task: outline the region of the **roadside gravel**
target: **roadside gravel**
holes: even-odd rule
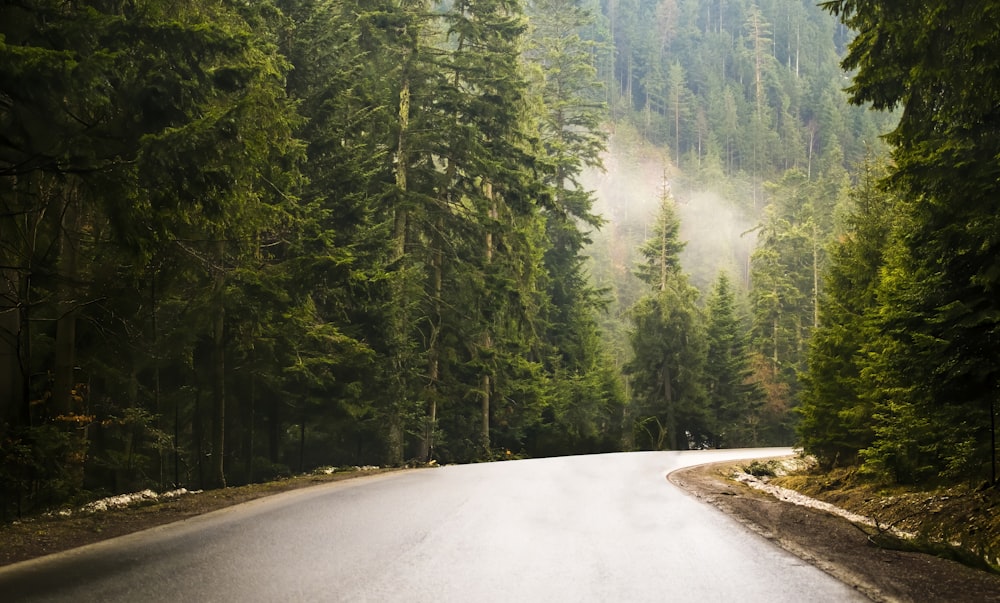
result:
[[[848,520],[825,511],[780,500],[730,479],[736,467],[732,462],[683,469],[669,475],[670,481],[695,496],[715,506],[774,543],[850,585],[874,601],[909,602],[1000,602],[1000,576],[925,554],[882,549],[872,545],[866,533]]]

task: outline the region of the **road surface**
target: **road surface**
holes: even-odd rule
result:
[[[842,601],[865,600],[860,594],[670,484],[664,477],[674,469],[708,462],[788,453],[788,449],[762,449],[608,454],[445,467],[391,473],[288,492],[117,539],[0,569],[0,601],[124,601],[140,603],[163,601],[536,602],[583,602]]]

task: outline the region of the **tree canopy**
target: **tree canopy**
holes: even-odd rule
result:
[[[995,135],[998,99],[993,82],[998,81],[998,38],[993,27],[1000,4],[986,1],[968,3],[848,1],[825,3],[825,7],[857,31],[843,65],[857,72],[849,91],[853,102],[881,109],[901,108],[900,122],[890,135],[893,162],[878,194],[896,220],[892,228],[872,226],[871,201],[860,207],[849,239],[840,253],[835,295],[846,296],[853,290],[860,301],[851,312],[873,337],[863,345],[847,372],[861,375],[856,389],[841,400],[817,396],[808,410],[818,412],[832,404],[856,425],[862,436],[847,439],[846,456],[858,455],[868,470],[903,482],[937,477],[995,478],[995,409],[999,375],[995,339],[1000,321],[995,292],[997,285],[997,159],[1000,148]],[[804,433],[812,448],[829,457],[834,447],[843,447],[843,437],[834,439],[812,426]],[[833,349],[816,349],[812,379],[821,383]],[[889,230],[885,246],[852,242]]]
[[[617,374],[606,365],[596,323],[602,295],[588,284],[583,266],[586,231],[599,223],[578,180],[583,167],[600,165],[604,115],[586,31],[596,17],[583,6],[532,4],[533,30],[517,2],[438,3],[283,0],[251,6],[232,2],[125,5],[93,1],[71,5],[35,0],[0,7],[0,368],[4,509],[44,506],[84,489],[126,489],[152,484],[223,485],[261,479],[322,464],[402,463],[408,460],[467,461],[500,457],[618,449],[623,394]]]

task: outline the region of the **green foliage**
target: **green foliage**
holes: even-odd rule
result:
[[[873,409],[862,374],[867,365],[865,351],[869,343],[878,339],[878,330],[871,321],[878,308],[877,293],[890,239],[898,213],[898,203],[892,195],[876,186],[887,169],[882,165],[868,166],[851,196],[852,206],[843,226],[845,233],[830,247],[831,262],[824,277],[827,288],[820,307],[820,325],[810,340],[809,369],[805,376],[798,432],[803,448],[827,467],[858,462],[858,452],[870,446],[874,437],[871,420]]]
[[[827,2],[824,6],[857,31],[843,64],[857,72],[849,91],[855,104],[870,103],[875,109],[903,108],[901,119],[891,136],[894,164],[885,180],[886,190],[900,199],[896,212],[897,224],[884,248],[866,246],[882,253],[877,279],[872,278],[871,261],[860,244],[843,270],[858,282],[852,291],[863,299],[859,323],[868,339],[860,345],[845,339],[841,349],[861,348],[854,370],[861,371],[857,387],[848,379],[843,401],[824,401],[829,411],[842,404],[847,418],[857,421],[870,411],[871,421],[855,425],[853,435],[843,444],[843,437],[812,432],[817,438],[813,446],[852,450],[871,439],[858,453],[865,468],[905,483],[943,476],[976,480],[987,474],[995,478],[996,450],[992,448],[996,397],[1000,375],[995,339],[1000,319],[996,301],[997,197],[996,158],[1000,152],[995,131],[997,98],[993,83],[1000,79],[997,35],[987,24],[996,17],[996,2],[986,1],[957,4],[945,2],[899,3],[852,1]],[[851,283],[837,283],[839,300],[852,294]],[[869,236],[870,229],[861,223],[858,236]],[[818,358],[817,373],[831,360]],[[812,409],[821,412],[820,399],[814,399]],[[820,349],[821,358],[833,354]]]
[[[641,250],[646,259],[638,273],[650,286],[652,292],[639,299],[629,311],[632,328],[629,339],[634,357],[623,369],[630,378],[633,395],[631,414],[636,424],[648,433],[650,449],[671,449],[688,448],[691,442],[699,445],[711,438],[710,416],[706,406],[703,375],[706,347],[703,318],[695,303],[699,292],[688,284],[687,276],[681,271],[677,255],[684,244],[678,239],[678,224],[673,201],[664,189],[658,216],[650,238]],[[655,434],[650,427],[653,423],[657,428]]]
[[[58,425],[46,424],[35,427],[8,430],[0,444],[0,491],[4,492],[0,500],[0,516],[6,519],[55,507],[80,494],[82,489],[78,474],[79,461],[86,453],[86,445],[82,440]]]
[[[631,414],[639,425],[652,421],[658,427],[655,433],[647,427],[649,449],[687,449],[690,441],[700,445],[710,437],[702,377],[705,348],[700,316],[695,305],[697,291],[687,286],[679,290],[672,287],[643,298],[631,309],[631,318],[634,328],[631,341],[635,358],[624,367],[630,379],[634,399]]]
[[[660,151],[667,154],[671,184],[681,205],[696,204],[705,190],[721,195],[731,207],[757,224],[756,252],[750,263],[739,253],[734,254],[740,277],[737,287],[747,287],[752,334],[748,342],[751,369],[765,399],[745,423],[744,436],[764,442],[792,444],[796,415],[791,412],[798,402],[811,334],[819,323],[819,301],[823,286],[821,275],[828,261],[826,247],[834,236],[833,218],[843,205],[851,177],[865,157],[885,152],[881,135],[893,126],[896,115],[872,113],[847,103],[839,60],[852,33],[819,8],[806,4],[737,0],[721,3],[635,0],[604,4],[596,38],[615,50],[598,65],[614,120],[614,147],[629,148],[613,170],[628,173],[635,183],[615,172],[610,176],[624,188],[650,187],[650,165],[632,165]],[[613,200],[615,222],[605,236],[612,239],[607,252],[616,267],[623,262],[622,246],[639,247],[635,233],[645,232],[655,219],[651,212]],[[688,223],[680,225],[693,244],[682,256],[694,282],[706,295],[719,266],[699,256],[690,210],[683,212]],[[634,299],[634,283],[612,268],[599,274],[602,283],[614,286],[612,315],[621,315]],[[648,142],[657,148],[647,153],[636,150]],[[608,190],[609,200],[626,195]],[[657,278],[642,267],[646,281]]]
[[[727,176],[749,175],[757,183],[787,169],[798,169],[812,177],[839,163],[845,167],[859,164],[893,120],[845,104],[838,61],[847,32],[838,28],[835,18],[808,4],[740,0],[713,4],[690,0],[634,0],[605,4],[603,41],[613,43],[615,52],[600,65],[614,117],[629,120],[653,143],[668,146],[679,167],[697,171],[707,159],[718,160]],[[758,190],[747,201],[760,202]]]
[[[833,23],[803,8],[731,2],[720,8],[689,0],[606,4],[540,0],[523,9],[514,1],[361,3],[354,0],[282,0],[272,3],[147,2],[141,5],[32,0],[0,6],[0,435],[4,443],[3,487],[36,508],[90,487],[102,489],[250,481],[320,464],[400,463],[412,458],[458,461],[614,450],[646,429],[648,447],[751,443],[788,396],[815,313],[816,277],[845,165],[858,160],[861,134],[875,140],[870,120],[840,108],[831,40],[817,44]],[[681,265],[680,217],[667,193],[637,269],[648,288],[632,310],[631,401],[600,331],[612,293],[593,286],[584,250],[601,222],[582,172],[602,165],[609,109],[673,151],[693,182],[730,177],[748,211],[766,210],[752,302],[756,338],[749,351],[730,287],[720,281],[704,316]],[[963,297],[933,307],[946,335],[927,339],[927,356],[960,347],[974,328],[992,325],[991,305]],[[932,451],[954,471],[964,471],[980,440],[956,431],[954,445]],[[948,370],[988,384],[991,369],[960,354]],[[773,372],[766,407],[759,407],[749,370]],[[972,271],[970,283],[991,287],[993,273]],[[911,317],[884,316],[890,336]],[[964,222],[988,240],[990,223]],[[764,325],[778,324],[778,335],[765,337]],[[912,257],[899,250],[901,275]]]
[[[654,289],[664,289],[673,277],[681,272],[680,254],[686,244],[679,239],[680,225],[675,202],[669,191],[669,184],[664,180],[661,202],[652,229],[651,235],[638,250],[645,260],[636,267],[636,276]]]
[[[707,344],[705,373],[706,389],[710,414],[711,444],[715,447],[757,446],[755,425],[759,423],[761,405],[763,394],[752,373],[750,353],[745,322],[738,312],[735,293],[728,275],[723,272],[718,277],[706,304],[706,334]]]

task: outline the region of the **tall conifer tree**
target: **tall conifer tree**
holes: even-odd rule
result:
[[[898,126],[889,137],[896,166],[890,177],[895,190],[904,198],[904,230],[890,253],[880,286],[878,328],[883,335],[870,353],[881,379],[870,383],[876,402],[875,442],[864,454],[867,464],[901,480],[916,480],[934,474],[996,477],[995,418],[1000,379],[1000,352],[995,340],[1000,329],[996,290],[1000,284],[996,258],[1000,255],[997,162],[999,151],[1000,95],[993,83],[1000,81],[1000,40],[986,23],[996,23],[996,2],[985,0],[959,3],[935,1],[836,0],[823,5],[858,32],[842,65],[857,72],[849,92],[854,103],[869,103],[876,109],[904,108]]]
[[[629,310],[632,327],[630,338],[634,356],[624,369],[631,379],[634,407],[631,412],[637,427],[646,431],[652,449],[687,449],[691,443],[700,444],[709,437],[708,416],[705,406],[703,373],[705,358],[705,339],[702,318],[696,304],[698,293],[690,284],[679,263],[684,244],[679,238],[679,223],[673,198],[665,180],[656,220],[649,237],[640,250],[644,260],[637,268],[637,274],[652,290]]]

